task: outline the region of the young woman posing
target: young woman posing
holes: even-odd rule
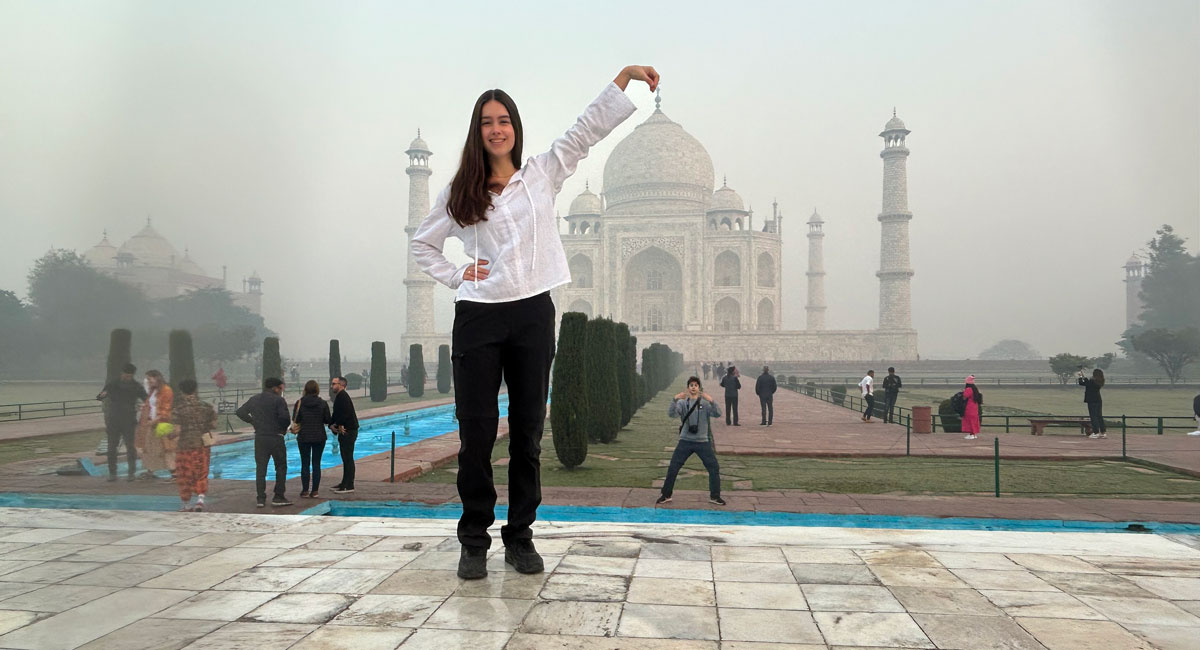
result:
[[[540,450],[554,342],[555,310],[548,291],[571,281],[553,210],[555,196],[589,150],[637,109],[623,92],[631,80],[645,81],[655,91],[660,77],[651,66],[625,67],[550,150],[521,163],[523,128],[515,102],[502,90],[487,90],[476,100],[459,168],[450,186],[438,195],[432,210],[412,237],[411,252],[424,272],[457,291],[452,340],[456,409],[460,427],[457,485],[464,509],[457,528],[461,551],[457,575],[467,580],[486,577],[486,552],[492,541],[486,529],[494,522],[495,490],[490,459],[498,429],[498,394],[502,376],[509,387],[509,517],[501,531],[506,561],[521,573],[541,573],[544,565],[532,542],[531,527],[540,501]],[[442,253],[446,238],[460,238],[473,262],[455,266]]]

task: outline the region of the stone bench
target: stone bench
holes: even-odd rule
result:
[[[1084,418],[1073,418],[1030,418],[1031,435],[1043,435],[1043,431],[1046,426],[1079,426],[1083,435],[1090,435],[1092,431],[1090,419]]]

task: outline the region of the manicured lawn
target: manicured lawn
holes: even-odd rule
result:
[[[105,435],[103,429],[87,432],[60,434],[0,442],[0,465],[27,460],[43,456],[62,453],[76,453],[94,450]]]
[[[931,494],[954,495],[992,494],[994,473],[992,461],[919,458],[786,458],[720,455],[723,491],[737,489],[738,484],[756,490],[798,489],[808,491],[859,494]],[[563,468],[555,455],[549,429],[543,439],[542,482],[544,486],[651,487],[656,479],[662,479],[677,436],[677,426],[665,415],[670,396],[682,389],[682,380],[676,388],[661,393],[635,415],[629,426],[621,431],[615,444],[591,444],[585,465],[569,471]],[[1004,494],[1030,496],[1166,497],[1200,500],[1200,479],[1125,463],[1106,461],[1073,461],[1069,462],[1003,461],[1001,467],[1001,490]],[[707,475],[695,456],[683,468],[676,489],[707,490]],[[454,483],[455,477],[453,465],[420,477],[417,482]],[[507,465],[494,466],[496,484],[507,483]],[[501,441],[494,454],[493,462],[507,457],[507,446]]]

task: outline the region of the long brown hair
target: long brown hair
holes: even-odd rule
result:
[[[1104,374],[1102,370],[1096,367],[1093,372],[1093,376],[1092,381],[1099,387],[1103,387],[1105,383],[1105,379]]]
[[[477,100],[472,113],[471,120],[459,167],[451,183],[447,207],[450,215],[461,228],[486,220],[486,212],[492,205],[487,186],[488,179],[491,174],[491,161],[485,148],[481,130],[482,108],[489,101],[498,101],[507,109],[514,133],[514,145],[510,155],[515,169],[521,169],[523,132],[521,120],[515,103],[509,95],[500,89],[484,91]]]
[[[305,384],[303,388],[303,395],[306,396],[311,395],[315,395],[319,394],[320,387],[317,381],[313,380],[308,380]]]

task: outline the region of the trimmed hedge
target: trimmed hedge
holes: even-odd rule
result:
[[[622,322],[618,322],[613,325],[615,359],[617,363],[617,373],[620,408],[619,428],[624,428],[630,421],[635,409],[633,392],[635,368],[630,345],[631,334],[628,325]]]
[[[370,393],[370,401],[375,402],[381,402],[387,399],[387,368],[385,343],[380,341],[374,341],[371,346]]]
[[[127,329],[113,329],[110,334],[110,343],[106,366],[106,382],[118,379],[125,365],[131,363],[131,352],[132,332]]]
[[[556,354],[552,370],[550,418],[553,442],[557,457],[564,467],[569,469],[584,464],[587,455],[589,440],[588,422],[589,408],[589,386],[587,370],[587,339],[589,328],[586,314],[576,312],[567,312],[562,315]]]
[[[448,394],[452,387],[452,366],[450,345],[443,344],[438,347],[437,391],[442,394]]]
[[[336,339],[331,339],[329,343],[329,372],[330,378],[341,376],[341,363],[340,342]]]
[[[265,385],[266,379],[274,377],[283,380],[283,376],[282,359],[280,353],[280,345],[278,337],[266,337],[263,342],[262,363],[262,377]]]
[[[598,317],[587,323],[586,369],[590,394],[589,406],[588,431],[590,441],[605,444],[612,442],[616,437],[621,425],[621,403],[615,332],[613,321]]]
[[[411,344],[409,352],[408,369],[408,391],[410,396],[415,398],[422,397],[424,393],[424,385],[426,380],[422,344]]]
[[[178,329],[170,331],[168,338],[169,372],[168,384],[178,387],[180,382],[186,379],[196,380],[195,362],[192,337],[187,330]]]

